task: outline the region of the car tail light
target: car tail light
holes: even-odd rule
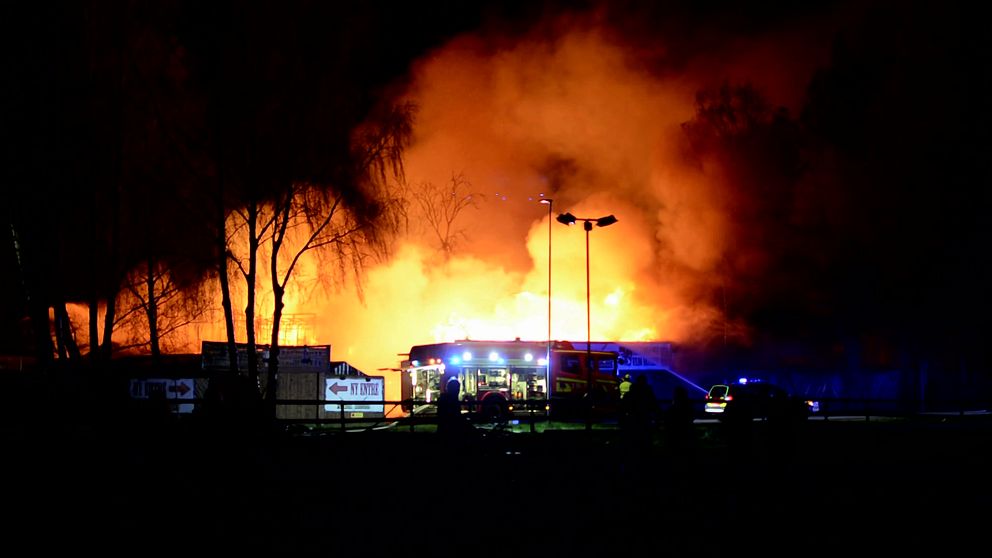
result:
[[[730,401],[734,398],[733,397],[729,395],[724,398],[726,401]]]

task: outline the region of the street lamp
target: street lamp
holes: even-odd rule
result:
[[[545,391],[546,403],[550,405],[551,385],[551,376],[550,371],[551,365],[551,352],[552,338],[551,333],[552,321],[551,274],[552,254],[551,250],[552,244],[552,216],[553,200],[549,198],[540,199],[540,203],[548,205],[549,223],[548,248],[548,326],[546,356],[546,374]]]
[[[586,239],[587,318],[587,352],[586,365],[588,382],[586,395],[591,407],[593,394],[593,371],[591,361],[591,319],[590,286],[589,241],[589,233],[592,229],[594,221],[597,227],[606,227],[619,221],[613,214],[598,218],[579,218],[570,213],[558,214],[557,221],[565,225],[572,225],[582,220]],[[591,429],[591,415],[587,420],[587,430]]]

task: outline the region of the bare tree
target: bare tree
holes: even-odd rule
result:
[[[402,179],[402,153],[411,136],[413,109],[412,105],[390,106],[377,113],[355,133],[350,158],[343,173],[339,175],[345,182],[293,182],[274,203],[274,218],[269,239],[270,253],[270,274],[274,303],[266,393],[266,399],[273,413],[278,386],[279,331],[286,289],[301,258],[306,252],[315,251],[331,257],[340,273],[351,271],[358,277],[369,259],[388,255],[388,240],[399,227],[399,201],[389,193],[389,179]]]
[[[453,174],[449,182],[443,185],[437,185],[431,182],[424,182],[415,187],[408,187],[409,195],[414,199],[426,222],[436,237],[441,251],[449,259],[461,241],[467,240],[467,234],[463,228],[456,228],[455,224],[462,212],[469,207],[478,208],[479,201],[484,199],[484,194],[471,191],[471,184],[463,173]]]
[[[85,300],[90,303],[90,353],[93,359],[111,356],[114,303],[125,271],[133,263],[123,247],[129,231],[122,229],[123,198],[128,162],[124,150],[135,129],[147,122],[132,89],[136,61],[148,52],[135,46],[138,39],[152,32],[147,21],[128,4],[107,6],[97,3],[78,3],[61,7],[47,6],[24,12],[24,29],[36,28],[22,38],[24,45],[44,42],[45,49],[31,49],[13,72],[23,91],[12,107],[23,117],[14,122],[26,141],[18,141],[17,188],[24,193],[13,200],[17,207],[12,223],[21,241],[22,265],[40,352],[51,352],[47,308],[55,308],[55,334],[60,354],[72,355],[71,328],[65,308],[66,301]],[[107,310],[101,345],[98,309],[102,303]],[[68,270],[86,270],[71,274]]]
[[[119,310],[115,320],[115,334],[120,338],[114,349],[121,351],[148,348],[153,356],[159,355],[164,350],[168,350],[178,343],[170,343],[171,336],[202,318],[209,311],[210,301],[203,282],[195,281],[178,282],[167,263],[161,262],[155,265],[150,260],[147,266],[135,270],[128,274],[124,282],[124,288],[118,296],[116,306]]]
[[[227,255],[235,264],[245,282],[247,300],[245,308],[245,329],[247,344],[247,358],[249,383],[254,386],[258,386],[258,369],[255,328],[256,290],[259,248],[264,238],[274,225],[276,214],[262,206],[253,195],[244,208],[233,211],[240,221],[232,232],[232,239],[242,233],[246,241],[247,249],[245,253],[240,255],[234,252],[234,241],[228,240]]]

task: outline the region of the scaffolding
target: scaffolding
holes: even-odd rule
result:
[[[315,345],[317,341],[315,330],[316,314],[310,313],[291,313],[282,315],[279,326],[279,346],[298,346]],[[257,338],[258,342],[268,344],[271,340],[273,323],[271,318],[264,318],[258,321]]]

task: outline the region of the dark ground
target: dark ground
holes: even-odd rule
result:
[[[988,417],[935,418],[882,422],[809,422],[793,429],[755,423],[752,430],[732,439],[719,425],[697,425],[694,446],[676,450],[663,430],[647,445],[616,431],[561,431],[536,434],[479,433],[458,439],[400,430],[304,437],[231,431],[137,420],[125,428],[63,422],[5,427],[4,546],[40,556],[52,552],[315,552],[325,556],[396,553],[407,556],[468,555],[612,556],[625,554],[679,556],[752,554],[892,555],[931,547],[942,555],[981,544],[989,517],[992,422]]]

